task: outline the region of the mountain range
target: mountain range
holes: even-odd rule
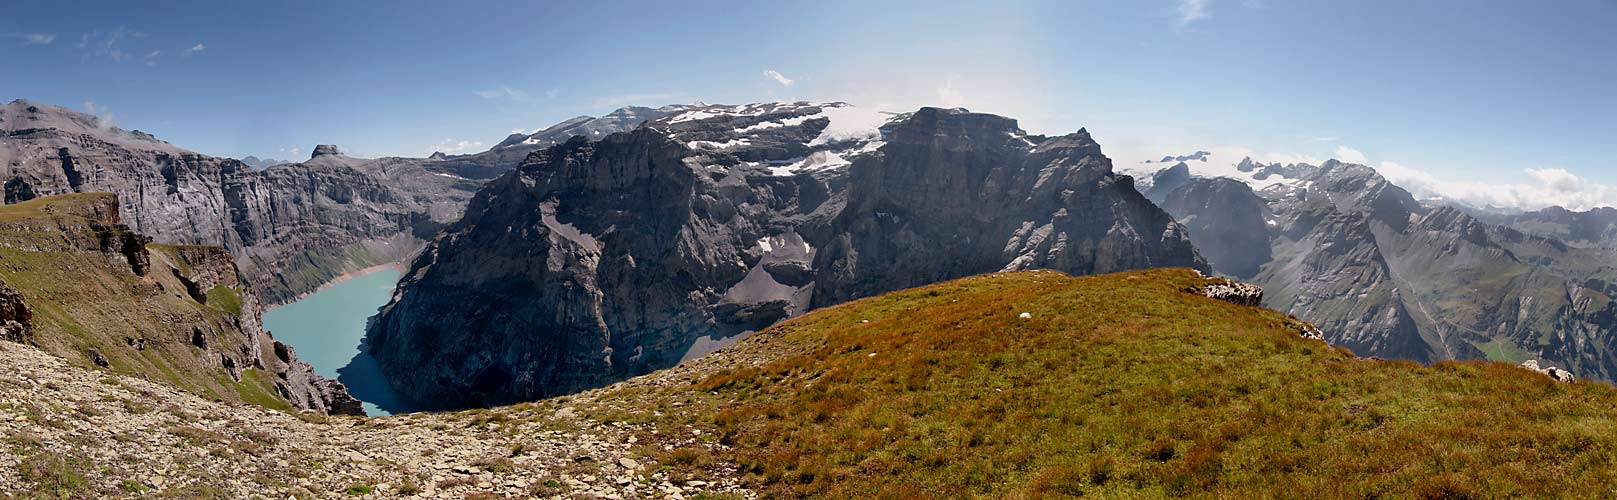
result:
[[[1346,346],[1363,355],[1431,361],[1482,358],[1518,363],[1539,358],[1563,365],[1580,376],[1608,380],[1617,376],[1617,357],[1612,356],[1617,310],[1612,304],[1617,268],[1613,268],[1615,211],[1605,208],[1576,213],[1557,207],[1511,215],[1479,213],[1460,207],[1423,203],[1366,166],[1330,160],[1320,164],[1263,164],[1246,159],[1236,165],[1237,175],[1198,177],[1184,161],[1156,173],[1146,194],[1184,223],[1216,272],[1249,280],[1266,288],[1265,305],[1306,318],[1320,326],[1333,344]]]
[[[1030,136],[1005,117],[934,108],[894,115],[842,104],[779,103],[689,108],[595,140],[580,136],[530,155],[520,167],[487,184],[472,200],[465,215],[417,257],[367,334],[366,345],[399,391],[428,404],[450,408],[516,402],[577,391],[675,365],[788,317],[878,293],[985,272],[1045,268],[1080,274],[1166,266],[1206,267],[1177,223],[1133,189],[1129,178],[1112,174],[1109,161],[1085,130],[1059,137]]]
[[[0,161],[7,204],[67,193],[103,191],[118,195],[121,223],[164,244],[222,246],[233,256],[243,282],[267,305],[286,303],[350,271],[378,264],[409,261],[411,269],[369,331],[367,344],[406,392],[450,407],[516,401],[591,387],[693,358],[779,320],[874,293],[1001,269],[1051,268],[1079,274],[1158,266],[1196,266],[1264,286],[1265,304],[1316,322],[1331,341],[1365,355],[1431,361],[1482,357],[1515,362],[1540,358],[1586,377],[1611,380],[1617,372],[1610,331],[1617,323],[1609,259],[1617,245],[1617,210],[1574,212],[1555,207],[1529,212],[1478,210],[1416,199],[1366,166],[1330,160],[1319,165],[1240,162],[1206,175],[1211,152],[1174,155],[1118,174],[1085,131],[1054,138],[1027,134],[1007,118],[932,107],[893,115],[833,102],[627,107],[599,117],[580,116],[530,133],[517,133],[479,154],[361,160],[323,144],[306,161],[262,167],[185,150],[144,132],[119,129],[67,109],[17,99],[0,109]]]

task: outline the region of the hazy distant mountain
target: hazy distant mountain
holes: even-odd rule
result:
[[[248,156],[241,159],[241,162],[253,168],[261,170],[277,165],[289,163],[293,163],[291,161],[271,159],[261,159],[255,156]]]
[[[898,116],[841,104],[776,103],[690,108],[590,143],[581,136],[531,155],[520,168],[488,183],[472,201],[465,216],[422,253],[369,331],[366,343],[396,387],[415,399],[451,407],[525,400],[608,383],[696,357],[748,332],[811,309],[888,291],[986,272],[1042,268],[1082,274],[1162,266],[1205,267],[1178,225],[1119,176],[1086,131],[1055,137],[1028,135],[1007,117],[931,108]]]
[[[1577,375],[1611,380],[1617,377],[1617,309],[1610,297],[1617,292],[1617,270],[1614,265],[1617,210],[1603,209],[1579,213],[1556,208],[1512,216],[1494,216],[1505,225],[1488,223],[1457,207],[1425,205],[1369,167],[1330,160],[1322,164],[1263,164],[1247,160],[1228,178],[1194,177],[1159,197],[1167,209],[1188,226],[1192,239],[1218,272],[1245,277],[1266,288],[1265,305],[1303,317],[1322,327],[1331,343],[1348,347],[1361,354],[1424,360],[1487,358],[1516,362],[1539,357],[1569,368]],[[1266,225],[1228,223],[1207,227],[1199,221],[1251,212],[1255,205],[1268,212]],[[1257,252],[1250,242],[1259,238],[1268,242],[1268,255],[1257,269],[1232,265],[1220,255],[1250,256]],[[1260,188],[1242,192],[1234,184]]]

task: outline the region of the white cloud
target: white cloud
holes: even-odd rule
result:
[[[967,101],[963,94],[954,86],[954,82],[951,80],[946,82],[944,86],[937,89],[937,93],[940,104],[944,107],[949,108],[966,107]]]
[[[1518,181],[1490,182],[1444,179],[1425,171],[1384,160],[1376,168],[1379,173],[1393,183],[1409,191],[1419,198],[1439,198],[1481,207],[1488,206],[1526,210],[1535,210],[1554,205],[1578,211],[1605,206],[1617,206],[1617,187],[1590,182],[1563,168],[1528,168],[1523,170],[1524,177]]]
[[[1536,179],[1545,186],[1559,192],[1574,192],[1580,190],[1581,179],[1567,170],[1559,168],[1551,168],[1537,169],[1529,168],[1524,171],[1530,176]]]
[[[474,94],[485,99],[507,99],[517,101],[525,101],[530,99],[530,95],[523,91],[504,86],[497,88],[497,89],[474,91]]]
[[[1368,164],[1368,159],[1361,151],[1339,144],[1335,152],[1335,157],[1341,161],[1356,164]]]
[[[427,153],[441,152],[447,154],[454,154],[463,152],[480,150],[483,144],[481,141],[457,140],[447,138],[437,144],[426,149]]]
[[[773,80],[783,86],[791,86],[794,82],[794,80],[790,79],[773,69],[768,69],[763,72],[763,76]]]
[[[204,53],[206,49],[205,45],[201,43],[198,43],[193,46],[182,51],[182,55],[191,55]]]
[[[5,33],[5,37],[20,39],[24,45],[48,45],[53,43],[58,35],[54,33]]]
[[[1176,16],[1175,22],[1178,29],[1184,29],[1194,22],[1208,17],[1207,4],[1207,0],[1176,0],[1175,12]]]
[[[143,64],[147,66],[155,66],[160,55],[161,55],[161,51],[154,50],[146,54],[142,59]]]
[[[104,106],[99,106],[95,103],[91,101],[84,101],[83,105],[87,113],[93,115],[96,119],[96,127],[103,129],[109,129],[116,126],[116,118],[114,114]]]
[[[631,105],[638,105],[659,106],[669,104],[679,97],[682,93],[652,93],[650,94],[628,94],[608,96],[597,98],[592,102],[593,108],[616,108]]]
[[[141,39],[147,36],[145,32],[133,31],[123,28],[119,28],[110,32],[96,31],[82,34],[79,41],[75,47],[89,57],[105,57],[115,62],[121,62],[129,58],[130,54],[123,49],[122,42],[128,39]]]

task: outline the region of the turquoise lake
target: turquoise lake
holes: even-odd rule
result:
[[[383,377],[375,360],[359,349],[367,321],[381,306],[385,305],[401,273],[394,268],[383,268],[338,283],[293,303],[277,307],[263,315],[263,323],[276,339],[293,347],[298,357],[312,365],[318,374],[339,380],[348,387],[352,395],[363,402],[367,413],[373,416],[415,411],[418,406],[393,390]]]

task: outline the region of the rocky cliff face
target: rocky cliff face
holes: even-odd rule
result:
[[[472,201],[465,216],[422,252],[367,335],[367,345],[397,388],[419,401],[449,407],[497,404],[566,393],[668,366],[705,352],[758,328],[816,307],[922,283],[996,270],[1046,267],[1079,274],[1151,266],[1205,266],[1177,224],[1133,190],[1130,178],[1116,175],[1086,132],[1060,137],[1027,136],[1009,118],[930,108],[897,117],[834,103],[695,107],[593,142],[578,138],[531,155],[520,168],[488,184]]]
[[[0,294],[0,320],[10,341],[31,343],[68,360],[103,369],[160,380],[207,397],[324,412],[363,413],[341,385],[314,375],[310,366],[275,347],[279,344],[262,328],[258,295],[244,284],[233,257],[221,247],[157,245],[121,223],[118,199],[109,194],[76,194],[41,198],[0,208]]]
[[[1426,207],[1368,167],[1343,163],[1268,165],[1246,160],[1237,167],[1244,183],[1266,186],[1262,190],[1220,198],[1192,196],[1196,185],[1233,184],[1231,179],[1193,178],[1164,199],[1163,205],[1189,226],[1191,237],[1207,256],[1254,255],[1248,245],[1230,240],[1266,238],[1269,250],[1250,280],[1266,289],[1265,305],[1298,315],[1320,326],[1332,343],[1348,347],[1361,354],[1421,360],[1487,358],[1518,363],[1530,359],[1546,359],[1581,376],[1611,379],[1616,374],[1617,308],[1612,306],[1614,271],[1609,265],[1608,225],[1599,210],[1581,213],[1552,209],[1509,217],[1509,226],[1487,223],[1456,207]],[[1249,212],[1256,203],[1269,213],[1270,227],[1260,230],[1252,224],[1222,232],[1197,231],[1197,219]],[[1237,276],[1242,270],[1210,257],[1216,271]]]
[[[230,249],[251,285],[271,303],[281,303],[351,269],[407,258],[445,223],[455,219],[479,182],[433,172],[422,166],[427,160],[388,158],[364,161],[340,155],[334,147],[324,146],[307,162],[257,170],[239,161],[192,153],[143,133],[103,126],[96,118],[61,108],[18,100],[0,107],[0,179],[8,205],[48,195],[109,191],[119,196],[121,218],[135,230],[164,243],[217,245]]]

